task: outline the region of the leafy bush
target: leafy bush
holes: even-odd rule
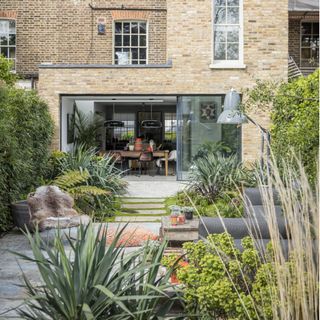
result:
[[[88,185],[88,181],[90,177],[88,171],[79,171],[68,171],[54,179],[50,184],[57,186],[62,190],[68,193],[73,197],[75,201],[75,205],[77,210],[84,213],[91,214],[94,212],[95,208],[96,197],[100,197],[109,195],[111,193],[95,186]]]
[[[227,157],[225,157],[219,154],[211,153],[195,160],[190,170],[189,181],[189,185],[188,183],[189,190],[196,192],[212,201],[213,201],[225,191],[232,191],[241,186],[242,185],[251,185],[255,183],[255,177],[253,173],[241,163],[240,163],[235,155]]]
[[[13,66],[13,62],[9,60],[1,55],[0,56],[0,84],[1,86],[1,81],[8,85],[14,85],[17,79],[17,75],[15,73],[11,72]]]
[[[181,207],[191,207],[195,206],[197,212],[202,216],[206,216],[215,217],[219,215],[226,218],[241,217],[243,214],[243,208],[242,201],[241,197],[238,192],[225,192],[215,198],[214,202],[207,198],[195,192],[190,192],[182,191],[177,193],[174,197],[171,197],[166,200],[166,204],[168,208],[172,205],[177,205]]]
[[[10,226],[10,203],[22,199],[35,187],[39,185],[46,168],[53,131],[53,123],[49,113],[47,105],[39,98],[35,92],[22,90],[7,86],[0,86],[0,133],[2,138],[0,142],[0,231],[7,230]]]
[[[78,146],[73,152],[67,153],[55,152],[50,159],[50,172],[47,173],[47,178],[52,179],[57,178],[56,174],[60,175],[64,175],[69,172],[86,172],[88,176],[85,182],[86,186],[92,186],[107,192],[90,198],[90,204],[86,209],[86,204],[88,204],[88,199],[83,199],[77,198],[76,203],[80,209],[94,217],[98,220],[104,220],[104,217],[111,216],[116,209],[118,209],[118,201],[116,201],[116,197],[124,193],[126,189],[126,183],[122,178],[122,171],[116,168],[115,163],[115,159],[106,155],[104,156],[97,156],[94,149],[88,149],[84,146]]]
[[[271,132],[272,136],[272,148],[274,153],[278,159],[290,159],[292,155],[292,148],[295,153],[300,155],[307,173],[312,181],[316,181],[317,169],[317,163],[319,147],[319,71],[318,70],[307,77],[301,77],[294,81],[281,85],[275,97],[273,105],[273,109],[271,114],[272,124]]]
[[[184,294],[186,306],[188,313],[195,316],[190,319],[250,319],[254,320],[263,319],[272,319],[272,300],[270,296],[274,286],[273,269],[270,263],[263,264],[260,260],[258,253],[254,246],[252,239],[248,236],[242,240],[242,245],[245,250],[241,253],[235,246],[232,238],[228,233],[222,234],[210,235],[207,242],[200,241],[196,243],[185,243],[184,248],[189,261],[189,265],[178,270],[178,278],[185,285]]]
[[[226,156],[231,154],[232,150],[227,145],[220,141],[221,142],[206,142],[202,144],[199,148],[197,153],[194,157],[194,160],[197,160],[198,158],[202,158],[206,156],[206,155],[210,153],[215,154],[220,154]]]
[[[161,259],[166,246],[165,242],[156,247],[148,243],[143,247],[131,253],[125,252],[125,248],[117,245],[124,228],[119,231],[111,244],[107,246],[107,230],[100,228],[96,230],[91,225],[87,227],[79,226],[76,241],[68,237],[71,253],[67,253],[61,235],[56,235],[53,247],[48,246],[41,238],[37,231],[34,236],[27,234],[34,257],[17,254],[24,259],[36,263],[44,285],[37,286],[31,283],[26,274],[23,275],[26,290],[30,296],[25,302],[26,308],[19,309],[19,314],[25,319],[72,319],[77,320],[98,319],[157,320],[164,319],[177,297],[170,297],[164,292],[172,286],[168,284],[171,271],[160,277]]]

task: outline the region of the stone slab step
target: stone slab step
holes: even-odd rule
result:
[[[154,209],[158,208],[160,209],[164,208],[164,205],[160,203],[152,204],[153,203],[141,204],[137,204],[131,203],[133,204],[124,204],[120,207],[124,209]]]
[[[156,210],[150,209],[130,209],[130,211],[124,212],[121,213],[133,215],[139,214],[150,215],[166,215],[167,213],[167,211],[163,209],[154,209]]]
[[[122,198],[123,203],[164,203],[165,199],[163,198]]]
[[[161,218],[160,216],[135,216],[131,217],[125,216],[119,216],[115,217],[115,222],[158,222],[162,219]]]

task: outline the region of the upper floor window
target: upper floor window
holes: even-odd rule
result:
[[[319,22],[301,22],[301,56],[300,67],[315,67],[319,66]]]
[[[6,58],[13,62],[13,69],[15,69],[16,51],[16,25],[15,20],[0,20],[0,54],[4,56]]]
[[[217,66],[226,67],[240,67],[243,62],[243,36],[242,0],[213,0],[213,64]]]
[[[147,45],[148,41],[147,36],[147,23],[144,21],[115,21],[114,36],[114,63],[119,65],[134,64],[147,64],[148,47]]]

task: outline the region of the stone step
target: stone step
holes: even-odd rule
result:
[[[123,209],[160,209],[164,208],[164,205],[162,204],[157,203],[155,204],[150,203],[144,204],[136,204],[132,203],[134,204],[124,204],[120,207]]]
[[[124,214],[137,215],[141,214],[146,215],[166,215],[167,213],[167,211],[163,209],[129,209],[131,210],[121,212]]]
[[[165,199],[163,198],[122,198],[122,200],[124,204],[133,203],[164,203]]]
[[[131,216],[133,217],[127,216],[116,216],[115,218],[115,222],[157,222],[161,221],[161,216]]]

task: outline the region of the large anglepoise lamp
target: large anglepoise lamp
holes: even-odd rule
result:
[[[241,99],[239,93],[232,89],[226,94],[224,105],[224,111],[220,115],[216,123],[225,124],[235,124],[239,125],[245,123],[250,122],[260,129],[261,135],[261,152],[260,165],[262,170],[264,163],[263,156],[264,154],[265,142],[266,140],[267,161],[266,165],[269,172],[270,145],[270,132],[257,123],[251,118],[247,115],[242,112],[240,108],[240,101]]]

